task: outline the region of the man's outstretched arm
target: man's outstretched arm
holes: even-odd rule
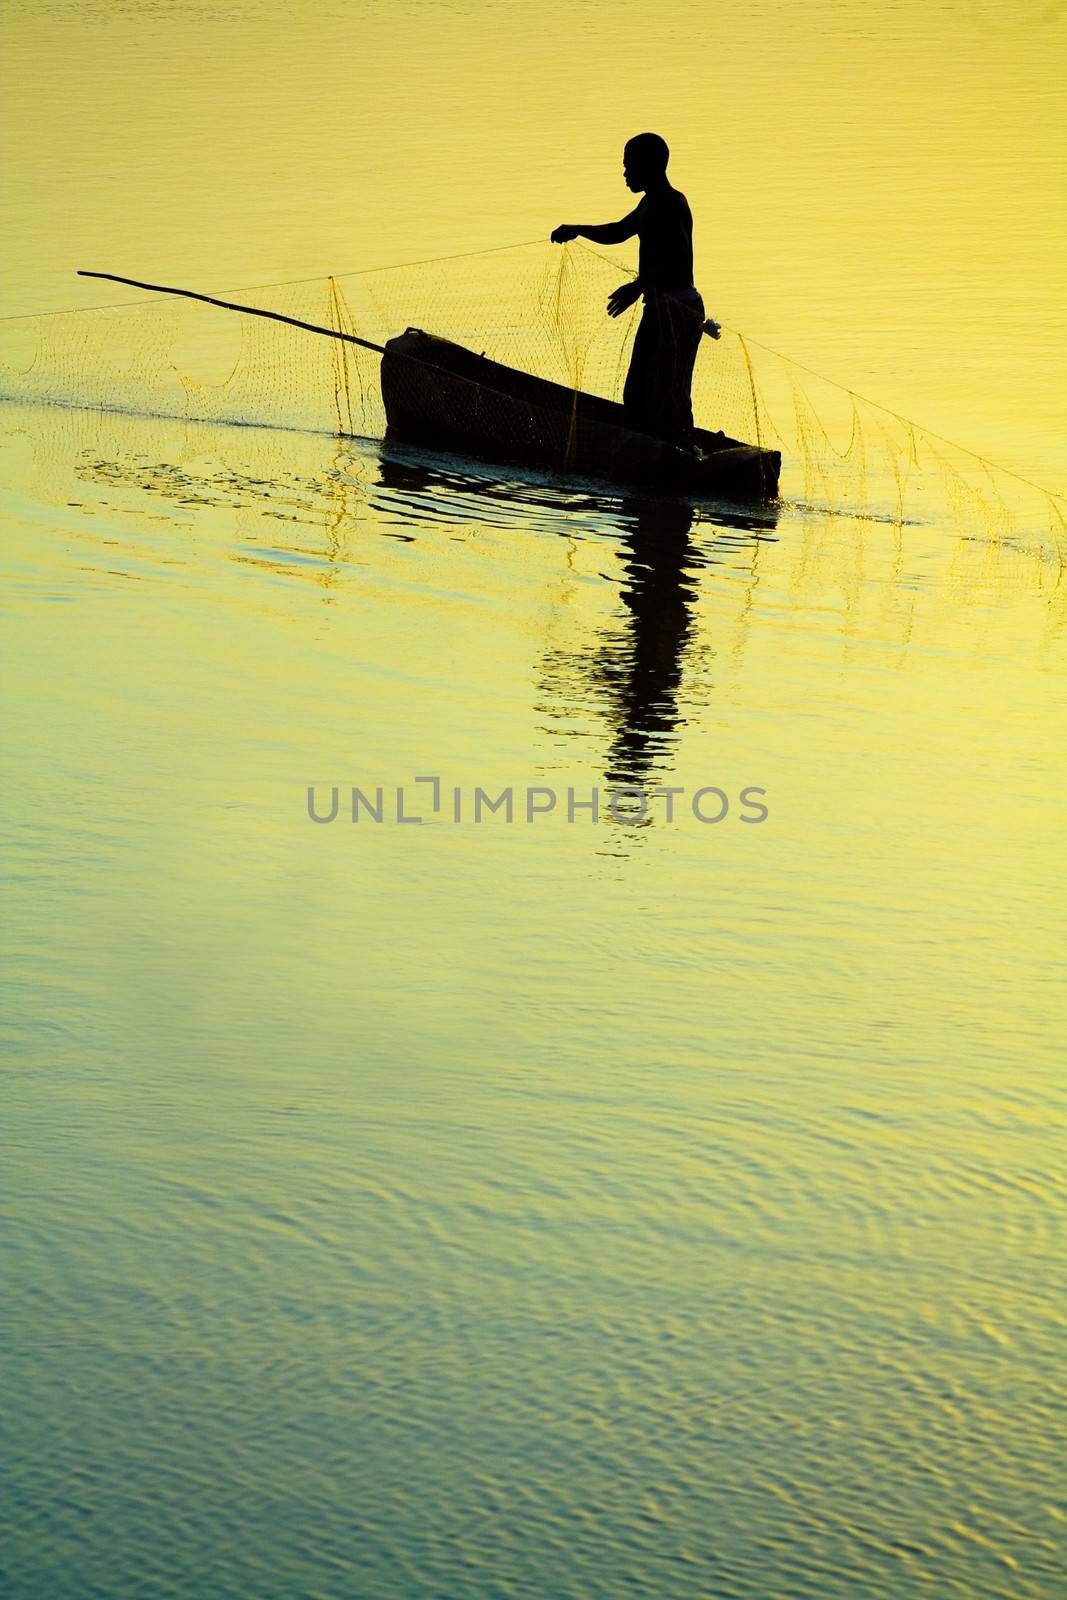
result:
[[[560,225],[551,233],[551,242],[565,243],[577,237],[582,237],[596,243],[605,244],[613,244],[622,243],[637,234],[639,225],[639,207],[618,222],[599,225]]]

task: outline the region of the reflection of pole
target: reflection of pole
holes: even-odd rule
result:
[[[733,660],[739,668],[743,664],[752,612],[754,607],[754,592],[760,580],[759,563],[762,542],[754,529],[753,538],[747,543],[751,553],[751,560],[748,570],[748,581],[744,581],[741,586],[742,602],[737,611],[736,626],[733,633],[733,642],[730,653]]]
[[[330,564],[323,569],[320,581],[323,590],[328,592],[324,597],[325,603],[333,603],[329,593],[343,578],[343,564],[347,556],[347,542],[343,527],[350,517],[350,490],[354,487],[345,470],[355,460],[343,437],[339,434],[331,463],[333,470],[328,476],[326,491],[333,502],[332,513],[323,525],[326,544],[325,553]]]

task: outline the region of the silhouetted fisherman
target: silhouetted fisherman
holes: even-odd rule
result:
[[[628,141],[624,150],[624,179],[629,189],[644,196],[634,210],[619,222],[600,225],[561,225],[552,232],[551,241],[563,244],[578,236],[603,244],[617,244],[637,235],[640,241],[638,278],[615,289],[606,306],[610,315],[617,318],[643,294],[644,310],[635,338],[623,399],[628,427],[682,445],[690,443],[693,431],[691,389],[693,368],[705,322],[704,304],[693,280],[692,216],[687,200],[667,179],[668,145],[659,135],[645,132]],[[718,337],[718,324],[708,322],[708,332]]]

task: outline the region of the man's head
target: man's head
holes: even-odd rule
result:
[[[664,177],[669,158],[669,150],[665,141],[655,133],[646,132],[638,135],[628,141],[624,148],[624,178],[627,185],[634,192],[643,191]]]

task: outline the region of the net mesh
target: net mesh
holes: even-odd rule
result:
[[[186,299],[139,295],[135,300],[88,310],[0,321],[0,398],[172,417],[380,438],[386,433],[378,356],[359,347],[271,320],[236,314]],[[1060,556],[1067,548],[1065,502],[1053,494],[727,329],[718,340],[702,339],[692,385],[696,424],[783,454],[781,498],[804,507],[899,523],[945,519],[992,537],[1044,531]],[[538,243],[480,255],[218,293],[219,297],[383,343],[413,325],[514,368],[607,399],[620,400],[640,307],[612,320],[603,308],[625,270],[580,243],[560,248]]]

